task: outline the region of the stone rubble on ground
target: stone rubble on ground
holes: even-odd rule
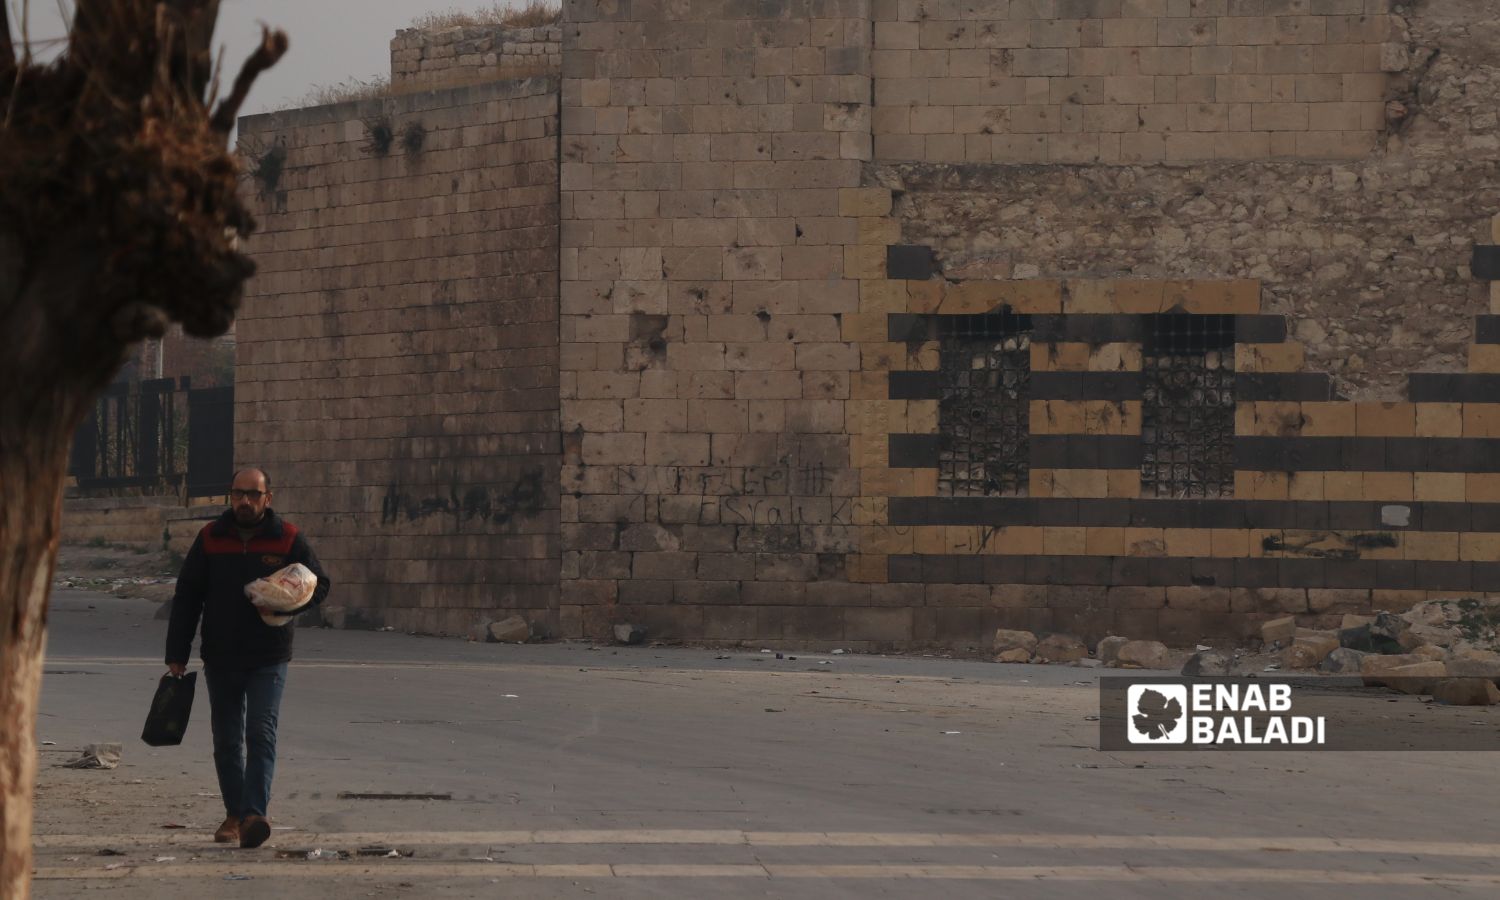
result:
[[[517,616],[512,616],[497,622],[489,623],[487,627],[488,642],[514,643],[523,643],[530,639],[531,635],[530,627],[524,618]]]
[[[1280,661],[1286,669],[1301,669],[1314,668],[1341,645],[1338,635],[1332,632],[1298,628],[1291,642],[1281,654]]]
[[[1191,677],[1210,676],[1226,676],[1233,673],[1234,658],[1230,655],[1218,650],[1210,649],[1197,652],[1185,663],[1182,669],[1182,675]]]
[[[615,639],[618,643],[626,645],[637,645],[643,642],[646,636],[646,629],[641,626],[628,623],[621,623],[614,626],[613,631]]]
[[[1080,638],[1072,635],[1053,633],[1038,641],[1034,651],[1034,658],[1039,661],[1056,662],[1072,662],[1090,656],[1087,647]]]
[[[1411,694],[1431,695],[1436,702],[1458,705],[1490,705],[1500,703],[1500,599],[1465,599],[1425,601],[1403,614],[1382,611],[1373,616],[1344,614],[1337,629],[1299,628],[1296,615],[1268,620],[1261,625],[1262,654],[1257,660],[1217,649],[1200,649],[1187,657],[1180,670],[1184,676],[1224,676],[1261,670],[1267,653],[1276,654],[1272,670],[1362,677],[1363,683]],[[1038,635],[1026,630],[998,629],[993,637],[994,660],[1009,663],[1050,663],[1159,670],[1171,667],[1180,656],[1161,642],[1112,635],[1100,639],[1092,652],[1078,636],[1056,633]]]
[[[1031,653],[1035,650],[1039,640],[1032,632],[1003,629],[998,629],[994,635],[993,648],[997,654],[1010,653],[1017,651],[1024,651],[1025,659],[1005,661],[1029,661]]]
[[[1113,666],[1117,664],[1119,652],[1122,647],[1130,642],[1129,638],[1118,636],[1107,636],[1099,641],[1096,650],[1097,657],[1104,666]]]
[[[1134,668],[1158,670],[1169,667],[1171,653],[1164,643],[1156,641],[1131,641],[1118,648],[1118,666],[1124,668]]]
[[[1261,625],[1262,642],[1269,647],[1290,645],[1297,631],[1296,620],[1294,616],[1287,616],[1267,621]]]
[[[1317,666],[1318,671],[1328,674],[1360,675],[1363,659],[1367,654],[1363,651],[1346,647],[1339,647],[1330,652]]]
[[[1437,682],[1432,689],[1432,696],[1435,701],[1451,705],[1472,706],[1485,706],[1500,703],[1500,689],[1492,680],[1485,678],[1449,678]]]

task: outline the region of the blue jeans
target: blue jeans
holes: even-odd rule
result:
[[[215,765],[227,816],[240,818],[252,815],[265,816],[268,808],[275,762],[278,715],[288,669],[286,662],[276,665],[247,670],[204,665],[210,703]]]

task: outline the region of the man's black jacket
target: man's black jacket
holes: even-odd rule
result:
[[[266,625],[243,590],[248,584],[293,563],[302,563],[317,576],[318,582],[310,603],[292,612],[297,614],[322,602],[329,592],[330,582],[305,538],[293,526],[268,509],[255,534],[243,541],[232,510],[201,529],[184,562],[176,586],[166,646],[166,663],[188,663],[192,642],[201,614],[202,630],[201,656],[207,665],[237,668],[256,668],[291,660],[294,621],[283,626]]]

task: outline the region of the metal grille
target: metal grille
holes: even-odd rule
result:
[[[1235,403],[1234,382],[1234,317],[1179,314],[1153,315],[1144,355],[1142,496],[1174,498],[1233,496]]]
[[[191,389],[189,377],[116,383],[107,389],[75,432],[68,470],[81,493],[107,495],[122,490],[145,494],[180,493],[185,489],[188,496],[210,496],[223,493],[233,470],[233,388]]]
[[[1003,312],[988,315],[944,316],[939,321],[941,398],[939,408],[939,493],[946,496],[1025,495],[1029,477],[1030,317]]]

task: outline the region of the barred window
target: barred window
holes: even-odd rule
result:
[[[1002,312],[982,315],[944,316],[940,318],[939,493],[946,496],[974,496],[1025,495],[1029,483],[1030,316]]]
[[[1142,495],[1148,497],[1173,498],[1213,498],[1233,496],[1234,479],[1235,376],[1234,367],[1234,315],[1161,314],[1152,316],[1143,353]]]

